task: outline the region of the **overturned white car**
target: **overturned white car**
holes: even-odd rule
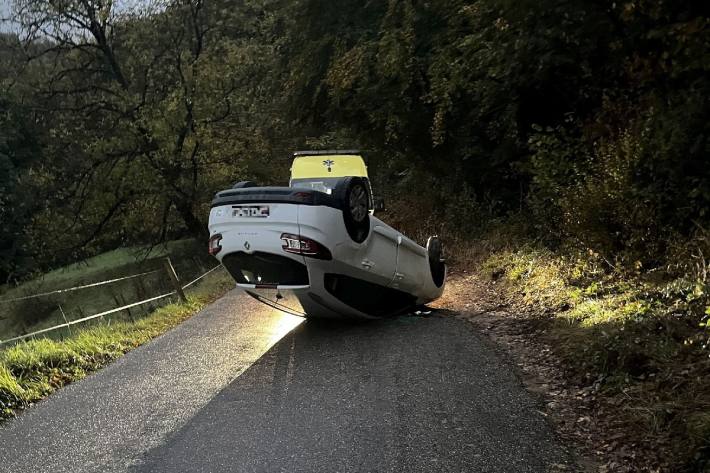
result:
[[[213,200],[209,220],[209,252],[220,260],[241,288],[261,301],[288,312],[309,317],[375,318],[403,313],[440,297],[444,288],[446,270],[439,238],[430,237],[425,249],[374,216],[374,201],[364,161],[358,151],[302,151],[294,153],[290,187],[259,187],[252,182],[239,182],[231,189],[218,192]]]

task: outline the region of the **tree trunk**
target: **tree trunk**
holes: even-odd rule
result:
[[[191,235],[204,241],[208,240],[209,233],[206,225],[197,218],[193,212],[192,205],[184,200],[178,200],[174,200],[176,210],[181,217]]]

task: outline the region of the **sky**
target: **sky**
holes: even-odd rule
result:
[[[11,0],[0,0],[0,19],[6,18],[10,15],[12,8],[12,4]],[[5,32],[13,30],[13,24],[5,21],[0,21],[0,32]]]
[[[156,8],[160,8],[161,1],[141,0],[115,0],[113,3],[113,12],[120,14],[135,12],[150,8],[154,10]],[[12,11],[13,0],[0,0],[0,20],[8,18]],[[17,30],[16,24],[8,21],[0,21],[0,32],[5,32]]]

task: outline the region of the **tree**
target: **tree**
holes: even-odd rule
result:
[[[200,0],[148,3],[139,11],[123,9],[121,3],[99,0],[68,0],[64,1],[19,0],[14,7],[29,61],[24,77],[36,92],[36,104],[51,118],[50,131],[52,139],[45,152],[54,176],[67,185],[60,198],[68,205],[60,219],[68,236],[63,243],[77,250],[93,243],[118,244],[131,240],[160,239],[182,227],[195,236],[205,236],[206,203],[215,189],[236,178],[245,166],[240,150],[247,148],[256,134],[241,118],[246,102],[237,90],[244,80],[243,62],[249,62],[251,53],[235,38],[231,39],[224,32],[238,12],[209,8]],[[47,45],[36,51],[41,41]]]

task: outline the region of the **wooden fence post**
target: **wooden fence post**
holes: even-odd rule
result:
[[[118,298],[120,298],[120,306],[124,306],[129,304],[126,303],[125,296],[124,298],[123,294],[119,294]],[[132,322],[135,322],[135,319],[132,314],[130,308],[127,308],[126,311],[129,317]]]
[[[184,293],[176,273],[172,264],[169,257],[166,257],[164,261],[165,268],[168,274],[176,292],[181,302],[186,303],[187,299]]]
[[[72,330],[69,324],[69,322],[60,304],[58,304],[58,307],[64,320],[67,325],[66,329],[67,328],[71,337],[72,334],[73,336]]]

